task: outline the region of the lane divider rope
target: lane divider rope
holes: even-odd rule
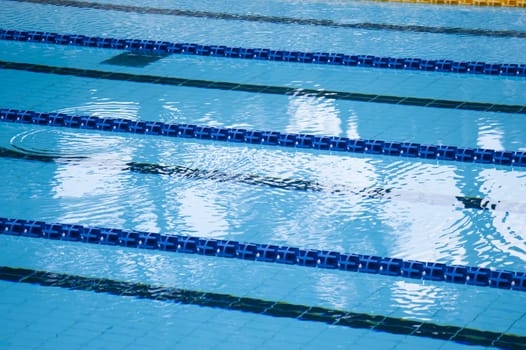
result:
[[[378,155],[452,161],[483,164],[491,164],[507,166],[526,167],[526,152],[516,151],[501,151],[478,148],[469,148],[441,145],[431,145],[407,142],[390,142],[378,140],[353,139],[335,136],[319,136],[307,134],[282,133],[274,131],[249,130],[237,128],[221,128],[188,124],[171,124],[160,122],[138,121],[116,118],[101,118],[93,116],[82,116],[59,113],[52,113],[0,108],[0,121],[16,123],[94,130],[197,139],[249,144],[278,146],[301,149],[323,150]]]
[[[107,37],[96,37],[74,34],[63,34],[48,32],[0,29],[0,40],[5,40],[90,47],[129,50],[162,54],[180,54],[248,59],[317,64],[325,64],[374,68],[385,68],[417,71],[463,73],[490,75],[517,76],[526,77],[526,64],[504,63],[489,63],[474,61],[455,61],[443,59],[434,60],[430,59],[410,58],[382,57],[367,55],[350,55],[339,53],[290,51],[259,48],[230,47],[219,45],[205,45],[193,43],[174,43],[162,41],[135,39],[122,39]]]
[[[179,235],[166,234],[97,227],[88,227],[80,225],[60,223],[49,223],[31,220],[0,218],[0,234],[37,238],[108,245],[202,255],[274,263],[365,273],[422,280],[439,281],[473,286],[497,288],[518,291],[526,291],[526,272],[518,272],[460,265],[450,265],[434,262],[426,262],[396,258],[312,249],[307,249],[269,244],[248,243],[231,240],[222,240]]]

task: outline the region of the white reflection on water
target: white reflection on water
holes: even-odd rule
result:
[[[461,243],[463,238],[458,231],[450,229],[455,222],[462,222],[463,212],[455,209],[452,205],[439,206],[434,203],[429,204],[417,198],[417,200],[392,201],[383,206],[383,223],[391,227],[392,236],[383,239],[391,242],[387,251],[391,256],[428,261],[434,261],[444,259],[451,260],[451,253],[455,255],[454,260],[458,263],[464,260],[464,249]],[[399,189],[410,189],[413,194],[420,193],[424,199],[428,198],[433,199],[435,193],[439,198],[442,193],[448,194],[453,205],[455,201],[454,195],[459,194],[458,184],[459,180],[454,167],[438,167],[432,164],[420,163],[411,163],[400,161],[392,164],[383,180],[395,193]]]
[[[350,236],[357,237],[358,233],[353,221],[367,216],[370,200],[357,191],[372,186],[377,183],[377,171],[374,163],[362,158],[349,158],[327,155],[313,157],[309,154],[299,152],[290,157],[289,163],[281,162],[274,167],[274,171],[280,171],[285,172],[292,167],[298,169],[307,174],[306,178],[312,178],[312,174],[316,174],[316,178],[320,184],[329,184],[327,192],[285,193],[278,199],[283,203],[290,203],[290,205],[276,206],[279,212],[274,221],[275,225],[272,236],[273,240],[301,247],[311,247],[321,249],[347,250],[356,251],[358,248],[349,244]],[[357,193],[350,192],[343,195],[334,195],[330,193],[330,183],[348,187]],[[346,235],[349,239],[343,239],[342,235]]]
[[[341,131],[341,119],[339,115],[339,111],[335,104],[335,100],[323,97],[303,96],[291,96],[289,99],[288,110],[287,112],[290,117],[286,128],[286,132],[297,133],[311,133],[327,135],[340,135]]]
[[[526,187],[523,180],[526,178],[526,173],[522,172],[505,172],[494,169],[483,169],[479,172],[476,180],[481,183],[480,191],[486,196],[500,199],[502,203],[498,203],[497,207],[503,205],[506,210],[494,211],[490,214],[486,213],[485,227],[479,229],[486,234],[480,235],[478,249],[485,255],[487,260],[493,264],[503,265],[512,269],[517,269],[519,268],[506,261],[511,256],[519,258],[521,261],[526,262],[526,238],[523,227],[526,227],[526,216],[519,210],[524,208],[523,198],[526,193]],[[519,198],[521,202],[510,206],[506,206],[507,202],[512,203]],[[487,248],[491,248],[492,252],[486,252]],[[500,252],[500,254],[495,254],[495,250]]]
[[[488,149],[501,150],[505,149],[505,148],[502,142],[504,138],[504,133],[502,129],[502,122],[494,118],[489,117],[485,116],[484,118],[479,118],[478,123],[478,130],[477,145],[482,148]]]
[[[130,196],[125,187],[129,176],[122,172],[135,151],[135,147],[131,139],[118,135],[110,135],[84,131],[80,132],[60,129],[40,129],[38,130],[19,134],[11,139],[11,144],[28,152],[43,155],[68,158],[57,158],[55,172],[49,175],[52,197],[57,208],[52,208],[53,212],[60,212],[58,220],[78,223],[95,222],[99,225],[107,224],[112,227],[118,227],[125,221],[122,217],[124,213],[123,198]]]
[[[228,232],[229,228],[228,221],[224,218],[225,212],[220,205],[221,197],[214,191],[201,192],[194,189],[196,188],[190,188],[180,192],[178,198],[181,203],[179,218],[193,233],[203,237],[216,237],[223,236]]]
[[[90,157],[85,160],[81,159],[75,162],[61,163],[57,168],[55,179],[57,183],[55,187],[57,197],[79,197],[105,194],[108,191],[112,193],[118,193],[119,184],[118,177],[126,161],[126,147],[123,147],[123,138],[118,136],[114,137],[89,133],[74,133],[63,132],[54,134],[55,140],[46,140],[55,143],[48,146],[58,154],[75,152],[77,156]],[[133,149],[128,149],[129,153]]]
[[[401,308],[406,315],[415,318],[423,320],[431,320],[430,316],[434,313],[430,311],[440,307],[435,303],[441,300],[445,291],[441,288],[433,285],[426,285],[422,283],[412,282],[408,282],[400,280],[393,283],[391,288],[392,294],[392,302],[396,303],[397,307]],[[448,295],[450,301],[454,300],[454,295]]]
[[[360,138],[360,134],[358,130],[358,116],[354,110],[350,108],[349,112],[347,129],[346,134],[345,136],[352,139],[358,139]]]
[[[345,277],[349,278],[351,276],[342,276],[342,274],[327,273],[323,271],[319,271],[314,282],[314,287],[316,295],[327,304],[336,309],[350,309],[358,296],[359,289],[356,283],[349,283]]]

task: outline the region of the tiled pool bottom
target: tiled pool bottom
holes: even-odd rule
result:
[[[274,318],[246,313],[206,308],[190,305],[181,305],[78,291],[72,291],[4,282],[0,282],[0,307],[6,323],[10,325],[0,343],[0,347],[12,349],[152,349],[271,349],[344,348],[350,345],[366,347],[367,331],[293,320],[285,318]],[[375,343],[379,348],[383,344],[394,345],[401,342],[425,345],[429,349],[433,349],[429,341],[416,338],[407,340],[397,335],[382,335]],[[444,341],[435,341],[437,350]]]
[[[318,348],[328,346],[332,348],[357,347],[370,347],[382,349],[391,349],[421,346],[427,349],[461,348],[461,344],[453,343],[449,340],[431,339],[383,332],[375,337],[366,329],[341,327],[341,325],[326,325],[315,322],[304,322],[286,317],[270,317],[244,312],[223,310],[219,308],[203,308],[196,305],[173,304],[162,301],[153,301],[142,298],[138,299],[128,296],[116,296],[76,290],[65,290],[53,287],[36,287],[18,283],[0,282],[1,289],[0,296],[2,300],[0,306],[8,326],[0,346],[44,349],[71,348],[137,349],[146,348],[191,348],[214,349],[239,348],[254,349],[263,348],[277,349],[285,347],[295,349]],[[506,335],[498,338],[494,345],[506,349],[520,349],[525,339]],[[456,339],[467,343],[484,344],[484,340],[475,333],[463,330],[466,337],[457,334]],[[441,333],[443,329],[435,329],[438,338],[450,337],[452,333]],[[455,326],[448,331],[456,332]]]
[[[62,0],[1,1],[0,59],[2,115],[8,110],[23,123],[0,123],[1,217],[28,220],[22,231],[10,232],[0,225],[0,349],[401,349],[526,348],[524,209],[526,150],[523,85],[526,67],[522,54],[524,23],[517,9],[468,8],[340,1],[196,2],[162,0],[141,4],[123,0],[99,3]],[[169,251],[135,242],[129,229],[160,236],[170,234],[194,239],[193,252]],[[75,242],[66,241],[55,228],[36,239],[33,220],[48,223],[112,228]],[[163,56],[125,52],[125,45],[175,51]],[[265,252],[262,259],[244,256],[245,242],[253,242],[252,248]],[[423,262],[439,263],[437,281],[430,281]],[[353,255],[352,272],[333,258]],[[330,192],[332,184],[349,186],[345,195]],[[82,162],[70,162],[61,155],[88,156]],[[289,258],[279,259],[269,246],[278,246]],[[267,142],[245,142],[263,139],[257,130],[270,130]],[[402,197],[381,196],[391,187]],[[179,171],[191,170],[200,176],[179,176]],[[228,239],[229,258],[220,249]],[[362,190],[381,188],[376,197]],[[225,181],[225,174],[235,174],[236,181]],[[92,129],[72,128],[77,122]],[[418,266],[414,275],[408,276],[409,268]]]
[[[375,275],[366,275],[356,280],[337,271],[310,270],[308,276],[298,267],[183,254],[152,255],[149,251],[137,252],[128,248],[97,246],[80,247],[73,243],[0,235],[1,253],[0,265],[31,266],[40,271],[1,267],[0,311],[5,321],[0,348],[13,349],[139,349],[143,348],[256,349],[293,349],[346,348],[400,349],[413,348],[440,349],[460,349],[466,346],[457,342],[464,340],[472,349],[486,348],[488,338],[507,349],[519,349],[526,343],[521,335],[526,327],[526,314],[517,307],[522,292],[434,283],[414,284]],[[318,315],[321,320],[305,321],[297,317],[296,310],[308,308],[297,304],[332,305],[331,309],[366,312],[370,315],[359,328],[327,324],[322,319],[332,314]],[[436,338],[407,335],[407,329],[416,323],[408,320],[422,317],[398,318],[405,306],[407,312],[430,316],[430,320],[415,322]],[[405,299],[403,291],[397,298],[397,288],[411,290],[411,301]],[[26,276],[18,283],[4,280],[18,274]],[[488,328],[488,320],[494,320],[490,332],[472,330]],[[392,298],[396,303],[385,303]],[[315,306],[311,311],[323,309]],[[505,336],[495,336],[495,331]]]
[[[288,318],[270,317],[235,311],[227,311],[215,308],[204,308],[193,305],[170,304],[163,302],[108,295],[90,292],[65,290],[51,287],[36,287],[18,283],[0,282],[0,306],[5,321],[9,326],[4,329],[1,346],[11,349],[48,349],[75,348],[86,349],[101,348],[105,349],[184,348],[217,349],[281,349],[285,346],[290,349],[341,348],[352,346],[357,348],[370,347],[381,349],[393,349],[417,346],[428,349],[461,348],[463,345],[444,340],[432,340],[411,336],[383,333],[376,336],[372,343],[370,330],[325,325],[314,322],[303,322]],[[503,348],[521,348],[516,343],[511,347],[505,342]],[[505,337],[507,341],[518,339]]]
[[[11,349],[76,349],[142,349],[149,348],[162,349],[177,348],[226,349],[295,349],[366,347],[382,349],[404,349],[408,347],[416,347],[430,349],[461,349],[464,345],[444,340],[434,340],[386,333],[376,334],[367,330],[325,325],[314,322],[301,322],[293,319],[270,317],[235,311],[228,311],[191,305],[171,304],[162,302],[48,287],[36,287],[18,283],[0,282],[0,308],[8,326],[0,346]],[[506,345],[502,348],[521,349],[519,342],[510,347]]]

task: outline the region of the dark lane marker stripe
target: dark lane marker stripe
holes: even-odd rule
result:
[[[211,170],[192,168],[176,165],[165,165],[148,163],[128,162],[125,169],[137,173],[158,175],[177,176],[189,179],[203,179],[221,182],[234,182],[252,185],[266,186],[279,189],[303,191],[310,191],[319,192],[325,190],[322,185],[314,181],[305,180],[299,179],[271,177],[254,174],[231,174],[216,170]],[[370,189],[370,197],[374,196],[381,197],[382,194]]]
[[[146,53],[156,53],[165,55],[178,54],[241,59],[311,64],[388,69],[434,72],[503,76],[515,76],[522,77],[526,76],[526,64],[504,63],[490,63],[474,61],[456,61],[441,59],[431,59],[388,57],[383,57],[368,55],[350,55],[341,53],[319,52],[307,52],[280,50],[261,48],[230,47],[219,45],[208,45],[192,43],[177,43],[161,41],[138,39],[123,39],[107,37],[92,37],[76,34],[63,34],[47,32],[10,30],[0,29],[0,40],[53,44],[71,46],[91,47],[104,49],[125,50]]]
[[[176,176],[188,179],[210,180],[221,182],[231,182],[262,186],[287,190],[322,192],[326,192],[334,194],[350,194],[357,195],[363,198],[386,199],[401,199],[399,191],[393,191],[389,188],[382,188],[373,186],[366,188],[351,188],[350,186],[338,185],[325,186],[317,182],[295,178],[284,178],[264,176],[256,174],[231,174],[216,170],[211,170],[192,168],[176,165],[166,165],[150,163],[127,162],[122,165],[122,170],[145,174],[172,176]],[[48,154],[38,154],[13,146],[15,149],[0,148],[0,158],[20,159],[44,162],[54,162],[61,163],[76,162],[87,160],[88,157],[55,156]],[[456,200],[463,204],[463,209],[475,209],[496,210],[500,201],[494,202],[480,197],[464,196],[454,196]],[[431,198],[425,202],[440,203],[438,195],[433,195],[417,193],[417,200],[424,201],[426,196]],[[449,197],[445,196],[443,203],[451,204]],[[512,210],[519,208],[519,203],[511,205]]]
[[[373,23],[364,22],[360,23],[344,23],[326,19],[318,19],[285,17],[258,15],[237,14],[217,12],[184,10],[178,9],[159,8],[90,2],[67,0],[13,0],[13,1],[60,6],[129,12],[145,14],[150,14],[167,15],[189,17],[256,22],[279,24],[288,24],[318,26],[337,28],[359,29],[368,30],[383,30],[405,32],[413,32],[445,34],[477,36],[498,37],[509,37],[522,38],[526,37],[526,32],[510,30],[498,30],[474,29],[455,27],[436,27],[416,25],[405,25]]]
[[[221,182],[234,182],[253,185],[265,186],[287,190],[308,191],[320,192],[325,190],[330,191],[330,189],[314,181],[292,178],[283,178],[266,176],[255,174],[231,174],[216,170],[210,170],[193,168],[177,165],[168,165],[139,162],[127,162],[122,164],[122,170],[145,174],[173,176],[177,176],[188,179],[210,180]],[[78,162],[89,159],[87,157],[64,157],[45,154],[40,154],[28,153],[24,150],[19,151],[21,148],[9,149],[0,146],[0,158],[23,159],[44,162],[55,162],[59,163]],[[360,191],[362,195],[369,197],[381,198],[384,194],[389,193],[389,190],[373,189],[364,189]],[[332,190],[332,192],[344,192],[344,186],[339,189]],[[106,167],[108,163],[104,163]]]
[[[285,246],[214,239],[183,235],[164,234],[68,224],[62,223],[49,223],[31,220],[0,218],[0,234],[22,237],[69,241],[73,242],[165,251],[188,254],[197,254],[221,258],[233,258],[259,262],[283,264],[326,269],[338,269],[342,271],[364,273],[417,280],[427,280],[451,283],[474,287],[487,287],[526,292],[526,272],[498,270],[473,266],[457,265],[447,265],[443,263],[405,260],[398,258],[386,257],[312,249],[302,249],[295,247]]]
[[[314,89],[239,83],[169,77],[105,71],[52,66],[4,61],[0,61],[0,69],[20,70],[24,71],[51,74],[73,76],[88,78],[144,83],[224,90],[281,95],[320,97],[329,99],[390,104],[424,107],[494,112],[526,114],[526,105],[514,105],[489,103],[433,99],[429,98],[408,97],[368,94],[352,92],[345,92],[330,90],[320,90]]]
[[[510,334],[439,324],[380,315],[373,315],[314,306],[303,305],[216,293],[199,291],[148,284],[114,280],[105,278],[92,278],[68,274],[5,266],[0,266],[0,280],[8,282],[23,283],[47,287],[63,288],[70,290],[102,293],[116,296],[131,297],[156,301],[213,308],[231,311],[239,311],[253,314],[322,323],[334,326],[339,326],[402,335],[407,335],[449,341],[467,345],[488,346],[506,349],[526,349],[526,337],[519,335]]]

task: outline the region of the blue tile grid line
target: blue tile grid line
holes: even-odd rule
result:
[[[162,41],[135,39],[124,39],[105,37],[96,37],[74,34],[63,34],[48,32],[0,29],[0,40],[5,40],[91,47],[150,52],[162,54],[181,54],[250,59],[302,63],[325,64],[379,68],[458,73],[512,76],[526,76],[526,64],[512,63],[491,63],[468,61],[456,61],[441,59],[436,60],[415,58],[381,57],[369,55],[349,55],[341,53],[311,52],[276,50],[265,48],[254,48],[232,47],[217,45],[205,45],[193,43],[174,43]]]
[[[423,280],[427,280],[483,287],[488,287],[518,291],[526,291],[526,272],[509,271],[462,265],[448,265],[443,263],[418,261],[368,255],[273,245],[204,238],[197,237],[97,227],[88,227],[79,225],[59,223],[49,223],[31,220],[0,218],[0,234],[56,240],[155,250],[229,258],[234,258],[253,261],[322,268]]]
[[[526,167],[526,152],[471,148],[441,145],[429,145],[416,143],[355,139],[333,136],[318,136],[306,134],[283,133],[272,131],[249,130],[236,128],[220,128],[187,124],[173,124],[149,121],[137,121],[115,118],[101,118],[94,116],[82,116],[59,113],[50,113],[12,109],[0,109],[0,121],[8,122],[105,131],[199,139],[218,141],[310,149],[335,151],[416,158],[432,160],[441,160],[483,164],[493,164],[507,166]]]

